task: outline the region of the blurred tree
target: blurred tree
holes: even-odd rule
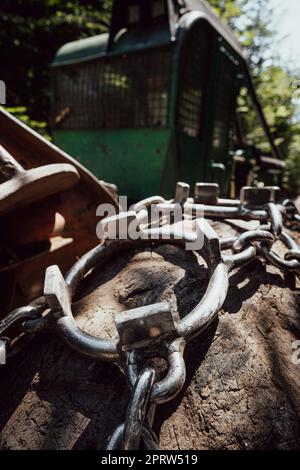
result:
[[[7,84],[7,105],[12,106],[26,106],[28,113],[32,119],[39,121],[48,121],[49,85],[49,64],[52,60],[57,49],[66,42],[101,33],[106,30],[109,23],[109,13],[110,1],[88,0],[69,0],[63,2],[59,0],[1,0],[0,7],[0,51],[1,55],[0,76]]]
[[[273,136],[283,158],[287,159],[288,176],[286,185],[295,192],[300,190],[300,133],[299,100],[293,100],[293,83],[297,77],[297,72],[284,69],[277,58],[272,57],[270,44],[277,40],[276,33],[276,28],[270,19],[273,15],[269,0],[208,0],[219,15],[234,29],[244,47],[250,66],[257,93],[263,108]],[[248,141],[260,148],[266,153],[270,150],[266,142],[264,134],[256,115],[251,107],[246,92],[239,101],[240,109],[243,115],[243,119],[246,124]]]

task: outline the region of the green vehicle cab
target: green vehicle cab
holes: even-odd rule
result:
[[[100,178],[118,185],[120,194],[126,194],[133,201],[156,193],[171,198],[176,181],[181,180],[193,185],[198,181],[218,182],[223,195],[234,195],[242,185],[251,183],[257,176],[269,184],[279,184],[283,166],[254,90],[246,61],[239,43],[231,31],[202,0],[150,0],[144,3],[133,0],[115,0],[109,33],[68,43],[59,49],[52,64],[52,100],[51,123],[55,143],[77,159]],[[259,151],[247,145],[240,120],[237,116],[237,97],[242,87],[247,89],[270,146],[270,153],[264,160]]]

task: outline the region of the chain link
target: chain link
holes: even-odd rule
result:
[[[158,449],[157,439],[147,422],[147,414],[150,404],[150,398],[155,376],[155,370],[152,368],[144,368],[137,379],[133,389],[131,399],[126,414],[125,423],[118,426],[111,436],[107,445],[107,450],[137,450],[142,447],[148,450],[154,450]]]

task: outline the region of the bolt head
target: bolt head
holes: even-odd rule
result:
[[[220,192],[219,185],[216,183],[204,183],[200,182],[195,184],[195,202],[199,204],[216,205],[217,205],[218,201],[219,193]]]
[[[278,202],[280,199],[280,188],[276,186],[265,186],[261,187],[244,187],[241,189],[240,198],[241,203],[247,206],[252,207],[261,207],[266,205],[271,202]]]

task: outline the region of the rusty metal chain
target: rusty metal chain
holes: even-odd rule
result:
[[[68,345],[80,353],[95,359],[115,362],[121,367],[132,390],[131,400],[127,410],[125,422],[117,427],[109,440],[107,449],[157,449],[157,440],[151,428],[156,405],[172,400],[182,388],[185,382],[186,372],[183,354],[187,342],[207,329],[214,320],[222,307],[227,296],[230,271],[246,264],[259,257],[283,271],[292,272],[300,276],[300,249],[295,241],[283,230],[284,226],[300,228],[300,216],[293,202],[288,200],[280,201],[280,191],[278,187],[243,188],[239,200],[219,199],[217,184],[200,183],[196,185],[194,198],[189,198],[189,185],[178,182],[174,200],[168,201],[158,196],[151,197],[132,206],[129,212],[102,220],[103,231],[106,235],[103,243],[87,253],[63,277],[58,266],[49,266],[46,271],[43,297],[30,305],[16,310],[0,322],[0,340],[5,346],[10,344],[7,334],[14,326],[21,326],[22,332],[31,334],[48,327],[57,332]],[[163,302],[128,310],[117,315],[115,319],[116,335],[112,338],[99,338],[85,332],[78,327],[72,312],[72,301],[82,281],[91,270],[103,266],[116,256],[128,250],[164,243],[178,245],[185,249],[190,246],[204,258],[208,268],[209,280],[206,292],[192,311],[181,320],[171,304]],[[237,236],[219,238],[205,218],[223,219],[241,219],[245,221],[257,221],[258,226]],[[178,206],[187,211],[194,226],[193,230],[180,230],[175,226],[164,226],[164,215],[170,211],[175,211]],[[125,222],[127,239],[110,239],[110,227],[120,221]],[[288,248],[284,258],[277,255],[273,248],[278,240]],[[149,226],[149,210],[155,206],[157,221],[155,226]],[[158,359],[165,363],[164,375],[160,377],[157,369]],[[139,238],[130,239],[131,223],[138,229]],[[154,365],[146,365],[152,360]]]

